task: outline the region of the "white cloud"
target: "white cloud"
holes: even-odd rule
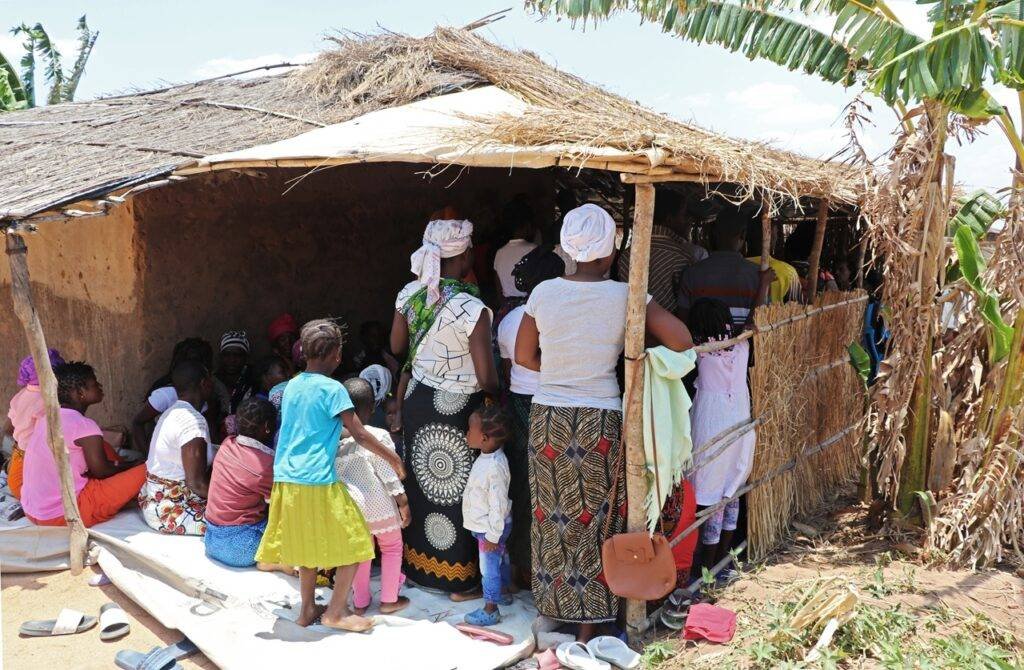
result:
[[[840,109],[830,104],[815,102],[806,96],[797,86],[772,82],[762,82],[743,89],[730,91],[725,96],[726,102],[743,107],[748,111],[752,122],[767,128],[789,128],[802,124],[831,125],[839,115]]]
[[[267,65],[274,65],[282,63],[302,64],[312,61],[317,54],[310,52],[291,55],[286,55],[279,53],[273,53],[245,58],[221,57],[208,60],[195,69],[193,73],[196,78],[210,78],[252,69]],[[252,77],[261,76],[265,72],[257,71],[246,75]]]

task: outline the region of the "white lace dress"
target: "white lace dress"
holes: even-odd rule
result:
[[[703,449],[707,442],[723,431],[751,418],[751,405],[747,377],[749,342],[744,341],[727,350],[698,354],[698,376],[694,401],[691,410],[691,426],[695,469],[691,479],[694,485],[697,504],[703,506],[713,505],[733,495],[746,481],[751,471],[756,440],[755,431],[750,431],[716,455],[721,445],[715,446],[708,452]]]

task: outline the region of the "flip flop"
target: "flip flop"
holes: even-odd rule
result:
[[[43,637],[81,633],[93,628],[97,623],[97,618],[75,610],[65,608],[61,610],[56,619],[52,620],[38,620],[28,621],[22,624],[19,631],[22,636],[29,637]]]
[[[117,603],[109,602],[100,607],[99,623],[100,627],[100,639],[103,641],[110,641],[118,639],[127,635],[130,631],[130,621],[122,608]]]
[[[603,660],[596,658],[591,650],[585,645],[577,641],[564,643],[557,648],[556,655],[559,662],[564,666],[573,670],[610,670],[610,664]]]
[[[633,670],[639,667],[641,662],[641,656],[633,650],[624,642],[618,638],[611,636],[600,636],[592,639],[586,645],[596,658],[607,662],[623,670]]]
[[[457,623],[454,626],[458,631],[474,639],[479,640],[492,642],[503,646],[513,644],[514,638],[510,635],[500,631],[466,623]]]
[[[123,670],[180,670],[181,666],[176,661],[199,652],[198,647],[186,637],[182,640],[165,648],[155,647],[145,654],[132,650],[124,650],[118,651],[115,657],[115,664]]]

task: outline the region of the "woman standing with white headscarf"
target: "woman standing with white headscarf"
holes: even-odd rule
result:
[[[541,372],[531,411],[530,458],[530,483],[534,517],[531,536],[534,598],[540,613],[553,619],[580,624],[578,638],[584,642],[592,637],[598,623],[615,621],[619,599],[610,592],[602,577],[601,546],[608,536],[623,531],[625,508],[624,460],[621,453],[622,399],[615,368],[624,348],[628,284],[604,279],[614,262],[616,223],[604,209],[590,203],[566,213],[561,233],[561,246],[577,264],[576,274],[540,283],[530,295],[518,334],[515,351],[517,364]],[[646,318],[648,334],[665,346],[679,352],[693,345],[686,325],[648,298]],[[618,477],[612,501],[612,483]]]
[[[479,298],[479,289],[465,280],[472,267],[472,222],[462,220],[437,220],[429,222],[423,237],[423,244],[411,257],[413,273],[418,277],[398,294],[390,345],[397,356],[407,355],[402,377],[409,382],[398,415],[404,433],[406,466],[410,478],[405,482],[412,518],[404,537],[405,574],[416,584],[460,594],[478,586],[477,545],[471,534],[462,527],[462,495],[474,459],[465,438],[470,413],[482,402],[484,393],[497,394],[498,385],[491,345],[491,313]]]

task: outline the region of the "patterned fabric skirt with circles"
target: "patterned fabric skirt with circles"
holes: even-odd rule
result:
[[[602,543],[611,535],[622,531],[626,514],[625,480],[621,472],[614,501],[610,494],[616,468],[622,469],[621,448],[622,412],[584,407],[552,407],[534,403],[532,407],[529,451],[531,497],[534,516],[531,535],[533,576],[532,591],[538,611],[549,618],[568,622],[593,623],[613,621],[618,615],[619,599],[609,589],[605,579],[601,556]]]
[[[402,410],[407,478],[404,482],[411,513],[411,524],[403,530],[404,552],[404,571],[408,579],[420,586],[459,593],[474,587],[479,583],[477,542],[463,526],[462,497],[475,455],[469,448],[466,439],[469,416],[483,401],[483,393],[469,395],[435,389],[423,383],[411,385]]]

